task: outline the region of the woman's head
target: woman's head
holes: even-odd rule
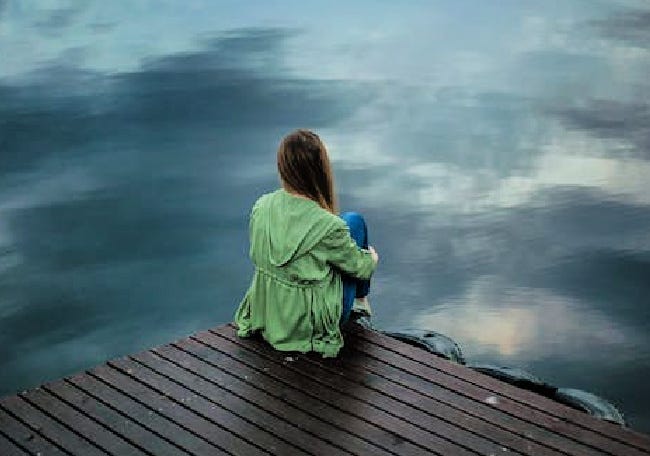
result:
[[[316,202],[322,207],[332,213],[337,213],[336,201],[334,190],[333,175],[325,145],[316,134],[308,130],[301,129],[293,132],[284,137],[280,144],[277,155],[277,162],[278,170],[283,187],[290,192],[299,194],[309,198]]]

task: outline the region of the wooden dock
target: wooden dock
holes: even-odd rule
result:
[[[593,418],[583,413],[450,362],[376,332],[354,327],[346,336],[346,346],[338,359],[322,359],[318,356],[276,352],[262,341],[238,339],[232,326],[222,326],[158,348],[116,360],[82,373],[0,400],[0,456],[35,455],[267,455],[501,455],[650,455],[650,437]]]

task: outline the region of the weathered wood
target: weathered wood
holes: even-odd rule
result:
[[[374,454],[388,454],[383,450],[349,432],[360,426],[365,430],[366,423],[358,423],[356,419],[340,413],[326,404],[315,400],[279,382],[259,376],[257,372],[246,365],[228,356],[194,340],[190,339],[174,344],[177,348],[195,356],[214,370],[208,371],[213,380],[232,385],[257,404],[263,404],[265,408],[272,411],[288,421],[328,443],[324,448],[328,449],[329,445],[336,446],[352,454],[365,454],[370,448]]]
[[[424,413],[403,403],[369,388],[364,385],[366,373],[356,370],[357,376],[352,376],[353,372],[348,372],[349,379],[343,373],[317,367],[312,365],[301,356],[296,356],[294,361],[290,363],[285,363],[285,369],[290,369],[303,376],[317,382],[324,377],[323,372],[328,372],[332,374],[326,376],[328,386],[344,394],[349,394],[358,399],[368,403],[409,423],[418,429],[411,432],[415,438],[423,438],[423,434],[434,432],[460,446],[464,446],[481,454],[487,454],[503,451],[503,446],[496,443],[454,424],[450,421],[441,419],[436,416]],[[282,363],[283,353],[265,351],[263,345],[254,341],[247,341],[246,346],[260,355],[272,359],[278,363]],[[231,333],[220,331],[216,333],[235,343],[240,343]],[[466,416],[454,416],[459,420],[464,420]],[[539,454],[554,454],[541,452]],[[516,451],[511,450],[514,455]]]
[[[637,448],[645,453],[650,452],[650,436],[598,419],[527,390],[515,387],[483,374],[429,354],[425,351],[385,336],[376,332],[356,329],[355,335],[388,350],[390,359],[410,359],[466,382],[475,384],[518,402],[528,407],[556,417],[565,422],[571,423],[589,430],[598,432],[607,437],[627,444]]]
[[[75,407],[94,420],[100,423],[117,435],[121,436],[130,443],[146,452],[160,456],[170,456],[184,453],[180,448],[169,443],[128,417],[118,412],[107,405],[97,400],[82,390],[65,381],[60,381],[44,385],[43,388],[51,394]]]
[[[537,454],[553,450],[539,448],[538,444],[545,445],[558,451],[570,450],[572,454],[581,455],[594,454],[593,450],[585,447],[569,438],[529,423],[495,408],[485,402],[474,401],[438,385],[424,381],[420,378],[399,370],[390,365],[378,362],[370,357],[366,357],[367,365],[362,367],[369,372],[368,378],[372,380],[374,387],[387,394],[394,394],[402,400],[411,405],[427,410],[441,410],[445,407],[455,410],[462,410],[462,413],[473,418],[462,421],[463,425],[472,426],[472,430],[481,434],[491,436],[507,447],[520,450],[533,451]],[[410,391],[417,391],[415,396],[400,392],[400,388]]]
[[[20,396],[36,406],[48,412],[51,416],[83,437],[87,440],[92,442],[106,452],[110,454],[121,455],[143,456],[145,453],[127,442],[120,436],[116,435],[85,415],[79,412],[55,396],[50,394],[42,388],[36,388]]]
[[[362,367],[390,382],[418,392],[421,397],[420,402],[425,403],[433,399],[436,403],[447,404],[490,423],[496,423],[503,428],[526,438],[530,442],[539,442],[561,451],[569,451],[577,455],[586,455],[596,453],[594,449],[574,441],[572,437],[559,434],[533,423],[518,418],[516,413],[512,414],[512,409],[506,409],[496,408],[500,404],[489,404],[482,400],[477,400],[476,397],[486,398],[492,396],[498,401],[498,398],[490,393],[479,393],[473,398],[465,396],[458,392],[462,386],[455,382],[448,382],[444,380],[437,382],[430,376],[428,381],[372,356],[370,352],[364,351],[363,355],[364,362]],[[358,351],[362,349],[362,344],[356,345],[352,341],[349,358],[358,358]],[[547,415],[543,419],[551,422],[550,426],[556,425],[557,421]],[[383,381],[379,380],[376,385],[381,385]],[[376,351],[376,347],[372,347],[370,351]],[[444,386],[452,386],[449,390]]]
[[[298,389],[311,396],[318,401],[329,404],[349,415],[355,416],[368,422],[369,426],[364,425],[365,430],[360,434],[368,436],[368,440],[390,451],[397,444],[405,455],[408,450],[415,454],[428,454],[432,451],[443,454],[471,454],[468,449],[461,447],[446,439],[438,433],[422,433],[421,430],[370,404],[332,389],[326,384],[329,379],[325,377],[326,383],[317,382],[271,361],[266,360],[255,353],[210,332],[197,334],[197,339],[216,349],[229,353],[238,360],[252,367],[261,365],[266,367],[257,375],[256,381],[261,381],[264,377],[268,376],[281,381],[290,387]]]
[[[257,387],[268,395],[277,399],[280,404],[277,410],[285,418],[297,423],[302,423],[304,429],[352,454],[367,454],[370,450],[373,454],[382,455],[389,455],[387,451],[371,441],[363,438],[369,434],[371,438],[377,431],[366,422],[341,412],[324,402],[319,401],[292,386],[260,374],[254,369],[239,361],[196,341],[184,342],[178,346],[200,358],[205,362],[224,370],[232,373],[242,384]],[[287,405],[283,409],[281,402]],[[263,370],[267,368],[260,366]]]
[[[291,436],[291,443],[308,453],[313,454],[323,453],[341,456],[347,453],[328,441],[317,437],[307,423],[311,420],[310,416],[282,401],[276,399],[263,391],[244,382],[187,351],[173,346],[165,346],[156,350],[155,354],[166,360],[170,364],[160,366],[166,372],[173,375],[175,370],[172,366],[181,366],[191,372],[189,377],[193,389],[208,397],[215,398],[223,405],[227,404],[235,410],[245,414],[247,418],[259,426],[266,427],[275,435],[282,436]],[[322,425],[326,438],[336,433],[336,429],[326,425]],[[199,344],[195,342],[183,341],[186,347]],[[227,393],[222,392],[219,388],[227,389]]]
[[[40,409],[35,407],[20,397],[13,396],[4,398],[0,402],[0,406],[26,424],[30,429],[56,444],[58,446],[73,454],[87,455],[92,456],[109,454],[93,443],[85,439],[76,433],[71,429],[63,425]]]
[[[154,403],[145,404],[109,386],[91,375],[76,375],[68,379],[72,384],[94,398],[99,399],[131,420],[138,423],[147,430],[161,439],[169,442],[191,454],[204,455],[224,455],[228,453],[214,446],[194,433],[162,415],[152,407]],[[151,436],[147,433],[141,435],[140,441],[149,441]],[[138,399],[148,399],[142,396]]]
[[[47,440],[35,431],[4,411],[0,407],[0,428],[3,433],[31,453],[34,454],[40,453],[44,455],[61,456],[66,454],[61,449],[51,442]]]
[[[614,454],[624,454],[628,456],[640,456],[644,453],[638,449],[612,439],[608,439],[598,432],[590,430],[586,426],[563,420],[558,417],[541,411],[540,402],[553,402],[540,395],[527,396],[527,406],[512,399],[499,390],[495,390],[488,386],[484,386],[479,382],[486,382],[492,386],[494,379],[483,374],[467,369],[470,373],[465,373],[465,378],[455,377],[440,369],[434,368],[406,357],[396,357],[382,345],[360,341],[353,346],[374,359],[390,359],[393,366],[420,377],[428,383],[435,383],[479,402],[485,402],[488,397],[492,397],[491,406],[514,416],[535,424],[542,429],[547,429],[596,449]],[[453,365],[453,369],[457,370],[458,365],[442,359],[437,359],[435,364],[444,368],[445,364]],[[599,421],[583,413],[582,422]],[[553,404],[575,412],[576,411],[560,404]],[[520,389],[507,384],[508,389]],[[409,346],[396,340],[395,347],[399,344]],[[422,354],[412,353],[417,356]],[[530,406],[534,403],[535,407]]]
[[[27,456],[30,455],[2,434],[0,434],[0,447],[3,456]]]
[[[215,421],[233,423],[236,419],[237,427],[232,427],[233,432],[254,438],[255,443],[273,452],[289,455],[305,455],[306,453],[298,448],[264,429],[271,423],[277,424],[277,419],[273,416],[247,402],[244,398],[235,396],[186,370],[181,368],[150,352],[145,352],[137,355],[133,358],[152,370],[177,384],[182,385],[182,389],[173,387],[181,401],[189,408],[207,418]],[[213,412],[223,409],[233,415],[225,418]],[[298,429],[283,428],[284,435],[290,435]],[[166,394],[171,395],[169,385],[166,385]]]
[[[519,452],[533,452],[539,455],[556,455],[561,454],[531,440],[506,431],[490,422],[478,419],[464,411],[458,410],[394,383],[362,369],[350,361],[350,356],[344,351],[341,355],[341,359],[323,359],[317,356],[304,356],[296,357],[296,361],[288,364],[287,367],[317,380],[325,372],[329,372],[328,382],[331,387],[343,392],[350,391],[358,398],[370,402],[388,412],[425,430],[438,429],[448,438],[463,444],[480,453],[501,452],[505,448],[512,454]],[[249,348],[278,362],[282,360],[282,353],[268,351],[260,341],[245,341]],[[238,338],[227,331],[215,331],[219,334],[236,343]],[[510,416],[500,416],[500,420],[510,420]],[[534,432],[536,428],[528,426],[527,431]],[[595,454],[589,451],[580,454]]]
[[[295,456],[322,455],[452,455],[631,456],[650,455],[650,440],[647,436],[601,421],[536,394],[509,385],[376,332],[352,326],[345,335],[346,345],[336,359],[325,359],[316,354],[300,354],[275,351],[260,338],[238,339],[232,324],[196,334],[170,344],[113,361],[93,369],[20,394],[0,399],[0,455],[139,455],[172,456],[233,455],[258,456],[272,454]]]
[[[262,455],[264,451],[242,439],[239,435],[234,434],[223,427],[223,423],[217,424],[202,417],[157,389],[136,380],[131,374],[136,363],[121,359],[110,362],[109,366],[104,366],[93,369],[92,373],[97,377],[124,392],[133,398],[137,398],[148,405],[154,410],[173,421],[179,426],[184,427],[203,439],[226,452],[243,453],[253,455]],[[155,384],[158,379],[152,371],[149,382]],[[191,394],[186,397],[191,399]]]

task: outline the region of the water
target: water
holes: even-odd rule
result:
[[[417,327],[441,331],[459,342],[469,360],[521,367],[558,386],[582,388],[603,396],[621,407],[633,428],[650,433],[650,306],[650,10],[645,1],[506,1],[493,5],[483,1],[393,2],[237,2],[26,2],[0,1],[0,394],[6,394],[230,320],[252,273],[247,257],[247,212],[258,194],[276,188],[275,149],[281,135],[299,126],[318,130],[330,148],[343,209],[361,210],[369,220],[371,240],[382,256],[371,295],[377,325],[386,329]]]

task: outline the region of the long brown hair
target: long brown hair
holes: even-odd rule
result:
[[[318,135],[309,130],[299,129],[285,136],[279,146],[277,156],[277,165],[282,184],[287,191],[304,196],[316,202],[324,209],[334,214],[338,211],[336,198],[334,192],[334,185],[333,174],[326,148]]]

